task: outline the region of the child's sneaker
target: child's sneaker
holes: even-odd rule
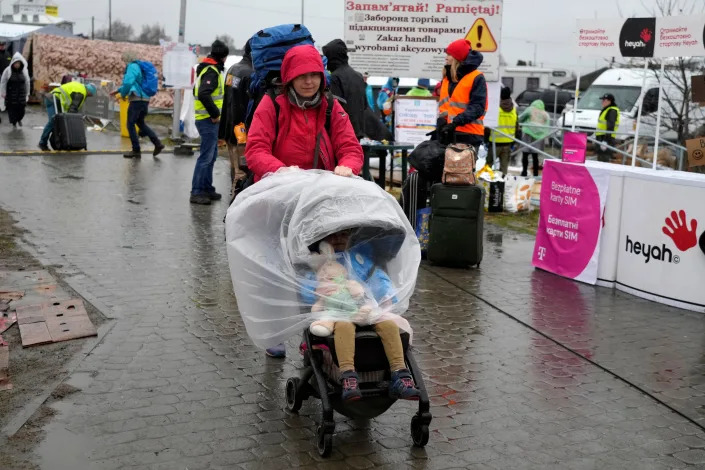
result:
[[[389,393],[392,398],[410,400],[419,400],[420,396],[420,392],[416,387],[410,372],[406,369],[401,369],[392,373],[389,389]]]
[[[358,377],[357,373],[353,370],[349,371],[346,371],[341,374],[342,394],[342,400],[345,402],[360,400],[362,396],[361,392],[358,386]]]

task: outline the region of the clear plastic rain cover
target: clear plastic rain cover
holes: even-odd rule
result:
[[[271,347],[301,333],[314,321],[349,321],[363,325],[393,319],[403,331],[412,332],[407,321],[400,316],[407,310],[414,289],[421,256],[417,238],[396,200],[377,185],[357,177],[348,178],[317,170],[280,172],[267,177],[240,193],[228,210],[225,222],[228,260],[239,310],[251,340],[261,348]]]

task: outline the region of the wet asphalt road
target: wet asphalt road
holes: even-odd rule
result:
[[[296,465],[308,468],[676,468],[705,466],[703,351],[705,320],[701,315],[670,308],[605,289],[581,285],[530,268],[531,239],[489,226],[486,231],[485,258],[480,270],[453,270],[423,265],[408,317],[415,330],[415,348],[432,400],[431,440],[425,449],[412,449],[408,425],[415,408],[409,403],[396,403],[386,414],[364,423],[338,416],[333,456],[325,463],[318,457],[313,439],[319,404],[307,402],[297,417],[284,411],[283,384],[301,365],[296,338],[290,339],[287,360],[268,359],[249,342],[238,314],[227,267],[222,219],[227,206],[223,201],[207,207],[188,205],[188,192],[195,158],[167,156],[128,161],[117,155],[0,157],[0,207],[12,211],[42,259],[59,266],[69,283],[96,300],[115,326],[67,380],[82,389],[55,405],[59,413],[46,427],[47,437],[37,450],[35,462],[43,468],[289,468]],[[218,159],[215,179],[218,190],[227,192],[229,169],[226,159]],[[3,124],[0,138],[8,138]]]

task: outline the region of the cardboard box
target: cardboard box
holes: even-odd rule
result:
[[[705,166],[705,138],[694,138],[686,141],[686,145],[688,156],[689,168],[700,166]]]
[[[702,104],[705,103],[705,75],[693,75],[691,79],[692,101],[696,103]]]

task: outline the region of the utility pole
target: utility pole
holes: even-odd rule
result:
[[[304,6],[305,0],[301,0],[301,23],[303,26],[304,22]]]
[[[180,130],[181,96],[181,90],[174,88],[174,101],[172,133],[172,139],[176,139],[180,138]],[[185,31],[186,9],[186,0],[181,0],[180,15],[178,33],[178,43],[185,43]]]
[[[109,25],[108,38],[111,42],[112,40],[112,0],[109,0]]]
[[[94,37],[94,28],[95,18],[93,15],[91,18],[91,38],[93,41]]]

